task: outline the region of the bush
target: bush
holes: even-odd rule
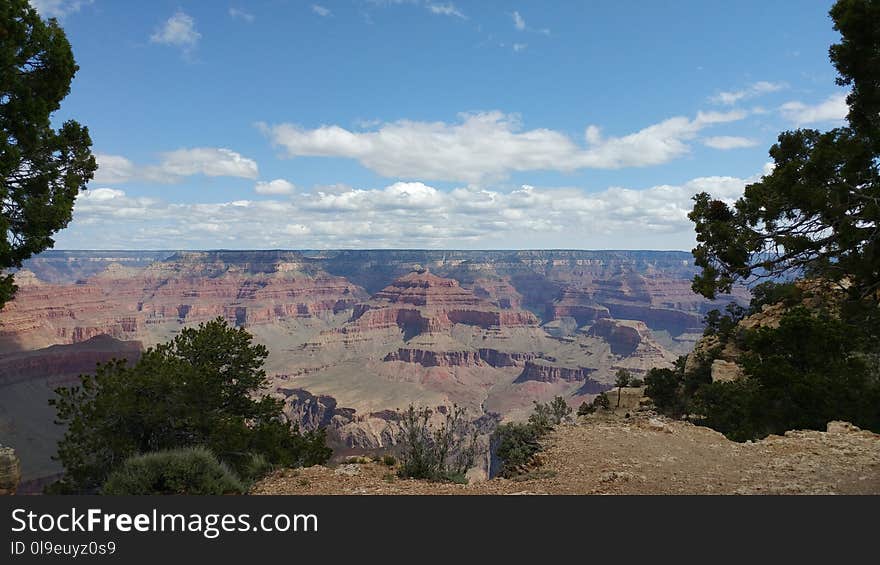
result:
[[[397,462],[397,460],[393,455],[389,454],[385,454],[382,458],[382,463],[386,466],[390,467],[394,466]]]
[[[577,413],[578,416],[585,416],[591,414],[595,412],[595,408],[592,403],[585,401],[579,406]]]
[[[610,400],[606,392],[602,392],[594,398],[593,403],[593,407],[594,411],[600,409],[609,410],[611,405]]]
[[[429,423],[432,412],[429,408],[417,409],[412,404],[399,416],[402,429],[400,464],[398,475],[403,478],[413,478],[440,481],[466,482],[465,475],[468,469],[474,465],[477,448],[477,429],[471,430],[464,418],[464,410],[457,406],[446,412],[444,421],[437,430],[432,430]]]
[[[858,331],[837,318],[812,312],[803,307],[795,307],[782,315],[778,328],[761,327],[742,332],[746,351],[740,359],[746,378],[730,383],[717,382],[704,384],[695,393],[696,411],[702,416],[699,422],[714,428],[734,440],[756,439],[771,434],[781,434],[790,429],[824,429],[829,420],[847,420],[863,428],[880,431],[880,381],[877,368],[877,356],[869,351],[877,345],[862,339]]]
[[[633,377],[630,381],[629,384],[630,387],[637,388],[643,386],[644,382],[642,379]]]
[[[562,396],[557,396],[549,403],[541,403],[533,401],[534,407],[533,412],[530,416],[528,421],[537,428],[544,431],[548,431],[561,423],[570,416],[572,410],[565,400]]]
[[[246,491],[246,487],[228,467],[220,462],[209,450],[197,447],[150,453],[127,458],[108,478],[102,489],[102,494],[113,495],[209,495],[240,494]]]
[[[491,436],[490,441],[491,450],[501,463],[500,475],[509,478],[519,475],[523,468],[541,448],[539,441],[542,436],[569,417],[572,411],[562,396],[557,396],[549,403],[540,403],[534,400],[534,411],[530,416],[527,423],[509,423],[498,426]]]
[[[501,465],[499,474],[503,477],[511,478],[519,474],[522,469],[541,448],[539,441],[545,430],[532,423],[508,423],[498,426],[492,435],[491,442],[494,453],[500,461]]]
[[[83,376],[80,386],[56,389],[57,398],[50,401],[57,409],[57,422],[68,427],[58,446],[58,459],[65,468],[64,483],[57,491],[87,493],[97,491],[119,463],[134,455],[186,447],[205,446],[240,475],[249,479],[264,471],[267,465],[295,466],[319,464],[327,461],[332,453],[326,445],[323,429],[302,433],[288,422],[282,411],[283,402],[264,394],[268,384],[263,364],[268,352],[264,346],[251,344],[252,336],[243,329],[231,327],[220,318],[193,328],[186,328],[170,342],[147,350],[132,368],[123,361],[113,361],[98,366],[95,376]]]

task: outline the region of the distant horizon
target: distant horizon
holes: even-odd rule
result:
[[[309,248],[189,248],[122,249],[83,248],[69,249],[48,249],[31,258],[55,252],[157,252],[317,252],[340,251],[397,252],[509,252],[532,251],[555,251],[595,252],[640,253],[684,253],[692,255],[692,250],[674,249],[625,249],[603,248],[563,248],[557,247],[537,248],[371,248],[367,247]]]

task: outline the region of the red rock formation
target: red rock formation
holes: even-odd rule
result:
[[[35,349],[55,344],[78,343],[99,335],[108,335],[122,340],[145,339],[148,326],[169,322],[178,323],[203,322],[219,316],[238,326],[269,324],[292,318],[306,318],[336,313],[349,309],[367,296],[363,290],[340,277],[334,277],[317,269],[289,261],[250,261],[248,257],[238,257],[241,263],[225,263],[210,253],[186,253],[143,269],[124,267],[112,264],[102,273],[86,281],[71,285],[50,285],[41,283],[30,273],[20,272],[15,276],[20,288],[15,299],[5,306],[0,323],[0,352]]]
[[[552,383],[560,381],[573,382],[581,382],[589,380],[589,375],[595,370],[590,368],[576,367],[568,367],[558,366],[545,362],[530,360],[525,363],[523,371],[517,378],[515,382],[535,381]]]
[[[426,367],[472,366],[479,366],[483,364],[478,351],[433,351],[414,348],[399,348],[396,352],[392,352],[385,357],[383,361],[401,361],[411,363],[416,363]]]
[[[601,318],[610,318],[611,315],[607,307],[597,304],[594,298],[594,293],[587,289],[571,287],[566,287],[559,299],[553,302],[548,312],[548,318],[554,320],[564,317],[574,318],[579,326],[585,325]]]
[[[656,367],[663,367],[670,366],[674,356],[654,341],[647,326],[644,322],[631,320],[601,319],[591,326],[588,335],[604,339],[609,345],[613,354],[625,359],[627,368],[638,371]]]
[[[537,326],[538,319],[530,312],[518,310],[503,310],[478,297],[472,292],[461,287],[456,280],[438,277],[423,270],[405,275],[374,295],[370,301],[355,306],[351,322],[341,330],[346,333],[399,327],[409,337],[426,333],[439,333],[449,331],[454,324],[465,324],[487,328],[495,326]]]

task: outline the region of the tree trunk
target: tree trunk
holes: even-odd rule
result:
[[[617,408],[621,407],[620,406],[621,398],[621,392],[622,388],[620,385],[618,388],[618,397]]]

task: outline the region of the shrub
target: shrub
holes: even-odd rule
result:
[[[245,491],[246,487],[232,471],[205,448],[196,447],[149,453],[128,458],[109,476],[102,489],[103,494],[112,495],[210,495],[239,494]]]
[[[591,414],[595,412],[595,408],[592,403],[585,401],[579,406],[577,413],[578,416],[583,416]]]
[[[629,384],[630,387],[637,388],[643,386],[644,382],[642,379],[633,377],[630,381]]]
[[[599,409],[610,410],[610,400],[605,392],[602,392],[594,398],[593,403],[593,407],[594,411]]]
[[[568,419],[572,412],[572,408],[567,403],[562,396],[556,396],[550,404],[551,413],[553,420],[557,425]]]
[[[327,462],[332,452],[326,445],[324,430],[302,432],[288,422],[282,411],[283,402],[264,394],[268,384],[263,365],[268,352],[264,346],[252,344],[252,336],[243,329],[231,327],[221,318],[186,329],[170,342],[146,350],[136,364],[130,368],[124,361],[112,361],[98,366],[95,376],[83,376],[79,386],[57,389],[57,398],[50,401],[57,409],[57,422],[68,427],[59,445],[57,458],[66,471],[59,491],[88,493],[97,491],[117,465],[131,455],[204,445],[242,477],[251,477],[263,471],[256,468],[268,464],[287,466],[311,465]],[[254,461],[254,455],[262,455],[264,462]]]
[[[561,396],[556,396],[551,402],[546,404],[535,401],[533,412],[530,416],[527,423],[509,423],[498,426],[490,438],[490,447],[493,453],[501,461],[500,475],[509,478],[519,475],[523,468],[541,448],[539,441],[541,437],[570,416],[572,410]],[[584,406],[582,403],[579,413]]]
[[[394,456],[394,455],[389,454],[385,454],[382,458],[382,463],[386,466],[390,467],[394,466],[397,462],[397,460]]]
[[[400,416],[400,424],[402,429],[400,463],[398,475],[403,478],[413,478],[440,481],[466,482],[465,475],[468,469],[474,465],[477,449],[477,429],[471,430],[464,418],[464,409],[457,406],[446,412],[443,423],[433,431],[429,423],[432,412],[429,408],[417,409],[411,404]]]
[[[498,426],[492,435],[491,442],[494,453],[500,461],[501,465],[499,474],[503,477],[511,478],[519,474],[522,469],[541,448],[539,440],[545,430],[532,423],[508,423]]]
[[[544,431],[548,431],[568,418],[572,411],[562,396],[557,396],[549,403],[541,403],[533,401],[534,407],[533,412],[530,416],[528,421],[537,428]]]

